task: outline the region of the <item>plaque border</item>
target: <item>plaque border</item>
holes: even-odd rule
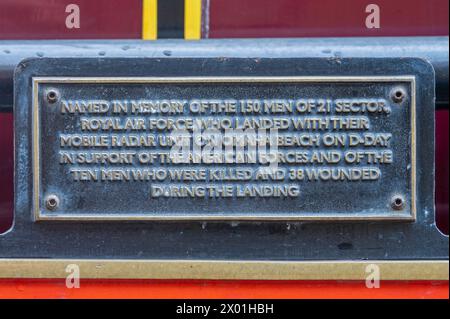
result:
[[[416,221],[416,194],[417,190],[416,175],[416,78],[412,75],[404,75],[400,76],[242,76],[160,77],[77,77],[52,76],[44,77],[32,77],[32,169],[33,173],[32,206],[32,214],[35,221],[153,221],[323,221],[408,221],[412,222]],[[385,216],[378,214],[361,214],[345,215],[341,213],[314,216],[302,214],[256,214],[234,215],[226,214],[208,215],[200,214],[194,215],[176,214],[156,216],[139,213],[131,214],[63,214],[55,213],[47,214],[40,212],[40,156],[39,151],[40,147],[39,102],[39,84],[57,84],[61,83],[92,84],[116,84],[125,83],[129,84],[174,83],[329,83],[344,82],[348,83],[387,82],[401,82],[410,84],[411,94],[411,175],[411,193],[410,214],[400,213]]]

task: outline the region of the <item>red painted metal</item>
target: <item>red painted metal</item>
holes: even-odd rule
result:
[[[132,38],[141,38],[142,22],[142,0],[136,0],[23,0],[0,0],[0,39],[109,39]],[[65,12],[68,4],[78,4],[80,11],[80,28],[67,29],[66,24],[66,17],[70,14]]]
[[[408,282],[390,281],[382,281],[379,289],[367,289],[363,281],[228,281],[206,280],[80,280],[80,289],[70,289],[66,288],[64,279],[52,280],[33,280],[21,279],[19,280],[0,280],[0,297],[17,298],[126,298],[141,299],[145,298],[160,299],[178,299],[182,298],[193,299],[283,299],[291,299],[295,298],[310,299],[318,298],[325,299],[345,298],[364,299],[389,298],[399,298],[403,299],[414,298],[429,299],[434,298],[449,299],[448,281],[412,281]]]
[[[13,117],[12,113],[0,113],[0,191],[0,233],[2,233],[11,227],[13,216],[13,173],[14,169],[13,160]]]
[[[209,34],[211,38],[298,37],[327,37],[360,36],[408,36],[431,35],[448,35],[448,20],[449,0],[417,0],[413,1],[405,0],[379,0],[375,1],[359,0],[260,0],[212,0],[210,4],[210,25]],[[366,29],[365,21],[368,14],[365,10],[367,5],[375,2],[380,8],[380,15],[381,29]]]

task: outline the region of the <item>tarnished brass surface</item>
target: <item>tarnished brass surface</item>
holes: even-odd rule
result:
[[[416,220],[416,175],[415,78],[411,76],[309,76],[243,77],[33,77],[33,140],[34,220],[332,220]],[[270,166],[260,160],[269,157],[271,149],[264,154],[256,153],[255,161],[244,148],[240,158],[236,150],[231,160],[224,158],[225,142],[219,155],[214,148],[208,155],[217,156],[208,162],[206,157],[195,157],[195,123],[201,123],[201,138],[209,141],[208,130],[215,130],[224,141],[228,133],[246,137],[253,131],[257,142],[262,140],[260,130],[265,129],[265,139],[276,129],[276,155],[279,159],[272,173],[263,173]],[[174,162],[168,143],[177,129],[189,135],[189,159],[185,162]],[[53,205],[47,200],[55,196]]]

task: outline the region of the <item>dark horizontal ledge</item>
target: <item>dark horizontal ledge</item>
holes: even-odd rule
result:
[[[13,105],[13,74],[15,66],[23,59],[33,57],[148,57],[159,58],[182,57],[216,57],[261,58],[324,57],[333,58],[370,57],[416,57],[425,59],[431,62],[436,72],[436,108],[448,108],[449,100],[448,94],[449,76],[449,37],[355,37],[353,38],[323,38],[281,39],[214,39],[197,41],[169,40],[148,41],[138,40],[86,40],[0,41],[0,112],[11,112]]]

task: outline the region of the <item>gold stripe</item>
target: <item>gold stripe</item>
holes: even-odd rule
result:
[[[374,264],[380,268],[380,280],[449,280],[449,261],[328,261],[220,261],[198,260],[85,260],[55,259],[0,259],[0,278],[66,278],[67,274],[66,269],[67,265],[75,264],[79,266],[81,279],[200,279],[223,280],[365,280],[369,274],[366,270],[366,266]]]
[[[184,35],[186,40],[197,40],[201,38],[201,15],[202,17],[201,10],[201,0],[185,0],[185,8],[184,31]]]
[[[143,0],[142,7],[142,39],[147,40],[153,40],[157,39],[157,0]]]

